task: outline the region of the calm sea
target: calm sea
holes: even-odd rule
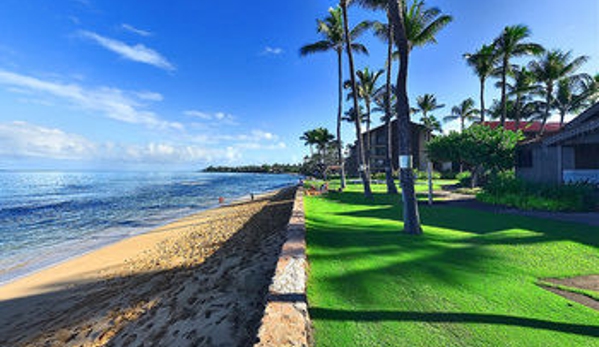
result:
[[[299,177],[291,175],[196,173],[105,172],[0,172],[0,284],[127,237],[144,232],[186,215],[218,205],[218,197],[223,197],[228,201],[247,196],[251,193],[260,193],[297,183]]]

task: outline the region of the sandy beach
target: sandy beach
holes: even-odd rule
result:
[[[245,346],[254,344],[264,306],[264,301],[284,237],[282,232],[288,220],[293,203],[294,188],[259,197],[254,201],[236,203],[190,216],[142,235],[130,238],[0,287],[0,346]]]

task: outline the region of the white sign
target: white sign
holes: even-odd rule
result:
[[[408,169],[412,168],[412,156],[410,155],[400,155],[399,158],[399,163],[400,169]]]

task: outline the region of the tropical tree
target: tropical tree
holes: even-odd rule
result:
[[[556,49],[556,50],[547,51],[540,59],[529,62],[529,68],[538,82],[542,84],[543,88],[543,94],[545,97],[545,104],[540,135],[543,134],[547,120],[548,120],[553,103],[555,83],[561,79],[574,76],[574,72],[583,64],[588,60],[588,56],[580,56],[572,59],[571,55],[571,51],[565,52]]]
[[[563,125],[566,114],[577,112],[589,106],[592,101],[592,89],[589,89],[590,84],[584,83],[589,80],[590,76],[587,75],[586,78],[582,79],[570,77],[563,78],[558,81],[554,99],[553,100],[553,108],[559,112],[560,116],[560,125]]]
[[[431,115],[429,116],[423,116],[421,117],[421,121],[424,126],[430,133],[434,132],[438,132],[441,133],[442,131],[442,127],[440,122],[435,116]]]
[[[309,130],[304,132],[302,136],[300,136],[300,140],[303,140],[305,145],[309,146],[311,157],[313,154],[313,147],[316,143],[316,134],[314,130]]]
[[[387,73],[387,81],[386,85],[378,89],[373,100],[377,107],[372,110],[374,112],[383,112],[384,116],[380,119],[385,123],[386,137],[385,174],[386,178],[387,194],[399,194],[393,178],[392,155],[393,142],[392,139],[392,120],[395,114],[393,111],[392,103],[394,99],[392,90],[395,88],[389,83],[389,76]],[[388,88],[391,88],[390,92]]]
[[[501,78],[501,104],[502,114],[500,120],[502,126],[504,126],[507,112],[506,104],[507,100],[506,88],[507,84],[506,81],[508,73],[512,67],[509,61],[513,58],[526,55],[543,53],[544,49],[536,43],[524,42],[531,34],[530,29],[524,25],[506,26],[500,35],[493,42],[499,65],[499,74]]]
[[[497,63],[497,55],[493,45],[483,45],[479,50],[474,53],[466,53],[464,56],[468,65],[472,67],[479,78],[480,84],[480,114],[481,122],[485,122],[485,103],[484,96],[486,79],[493,74],[495,64]]]
[[[459,105],[453,107],[450,115],[444,117],[444,122],[447,122],[456,120],[460,120],[460,127],[462,133],[465,129],[465,121],[474,121],[479,119],[477,115],[481,112],[474,107],[474,100],[471,98],[463,100]]]
[[[343,29],[345,41],[345,47],[349,63],[351,86],[351,91],[354,95],[353,100],[353,107],[356,113],[355,122],[354,120],[357,140],[357,154],[359,169],[363,184],[365,197],[368,198],[372,198],[372,194],[370,184],[370,170],[368,164],[365,159],[363,142],[361,134],[360,111],[357,96],[358,94],[356,81],[354,60],[352,50],[352,38],[349,28],[347,8],[348,8],[349,0],[340,0],[340,8],[342,9],[343,21]]]
[[[325,154],[324,152],[329,144],[331,143],[334,138],[335,140],[335,136],[329,132],[329,130],[325,128],[320,127],[315,129],[314,130],[314,141],[317,148],[322,158]]]
[[[367,66],[363,70],[356,71],[356,76],[358,77],[357,84],[358,98],[363,100],[365,107],[366,135],[365,156],[366,162],[370,165],[371,144],[370,135],[371,117],[372,103],[377,91],[376,84],[379,77],[383,74],[383,70],[371,71]],[[350,80],[345,82],[346,87],[350,87]],[[353,98],[354,96],[350,91],[349,98]]]
[[[416,102],[417,108],[412,108],[413,114],[421,113],[423,118],[427,118],[429,117],[428,113],[433,111],[444,107],[444,104],[438,104],[436,97],[432,94],[426,94],[417,97]]]
[[[515,121],[516,130],[519,129],[519,125],[523,115],[526,116],[524,113],[526,106],[530,100],[530,93],[534,92],[538,89],[534,84],[535,80],[533,74],[524,67],[512,70],[510,76],[513,80],[511,83],[507,81],[506,89],[508,97],[509,96],[515,97],[512,108],[513,113],[512,117]]]
[[[337,124],[337,152],[339,164],[341,168],[341,187],[345,188],[346,184],[345,179],[344,158],[343,160],[341,137],[341,120],[343,112],[343,94],[342,83],[343,79],[342,74],[343,69],[342,60],[345,43],[342,11],[340,7],[329,8],[329,15],[323,20],[317,20],[317,30],[323,36],[323,40],[304,46],[300,50],[300,54],[304,56],[315,53],[332,51],[336,53],[337,57],[338,79],[338,101]],[[350,37],[354,40],[370,26],[369,22],[364,21],[359,24],[350,31]],[[359,43],[350,43],[351,50],[361,53],[368,53],[366,47]]]
[[[394,42],[397,48],[400,64],[397,79],[395,92],[397,100],[396,109],[398,121],[398,128],[400,163],[400,183],[402,190],[404,221],[404,230],[411,234],[421,234],[422,232],[415,193],[413,172],[411,162],[410,109],[407,94],[407,82],[409,59],[409,52],[413,47],[435,42],[435,34],[451,21],[451,16],[439,16],[440,12],[437,8],[425,9],[423,1],[415,2],[408,8],[403,0],[388,0],[388,6],[390,24],[393,29]]]

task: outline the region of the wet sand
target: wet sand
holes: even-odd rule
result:
[[[242,202],[190,216],[145,234],[133,237],[0,287],[0,346],[246,346],[254,343],[264,308],[265,299],[281,246],[284,241],[283,230],[290,216],[295,189],[285,189],[249,202]]]

